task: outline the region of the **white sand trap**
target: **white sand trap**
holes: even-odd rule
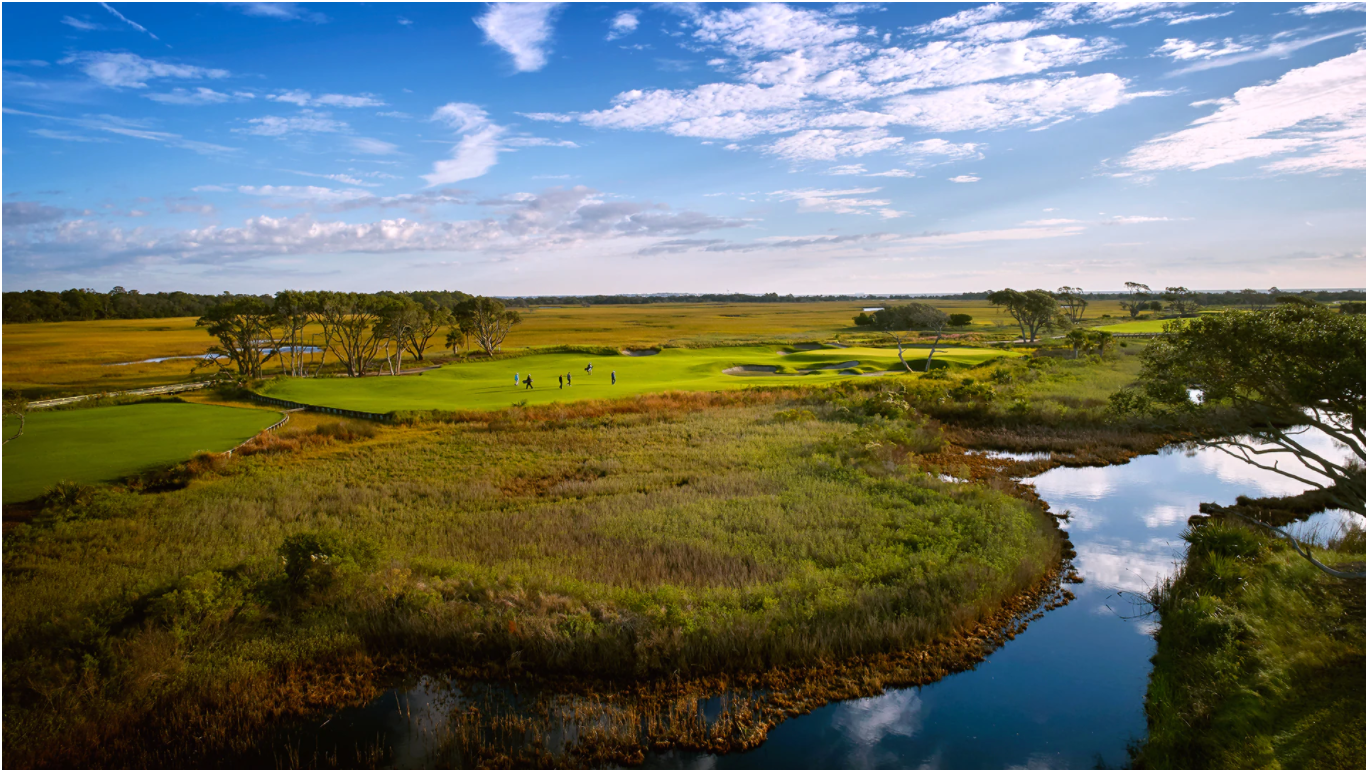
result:
[[[773,374],[778,371],[778,366],[756,365],[742,365],[733,367],[723,370],[724,374],[736,376],[751,376]]]
[[[625,349],[620,351],[622,355],[632,357],[650,356],[659,354],[659,349],[643,349],[639,350]]]

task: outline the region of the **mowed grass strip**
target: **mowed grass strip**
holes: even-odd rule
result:
[[[83,409],[37,412],[28,414],[23,435],[5,445],[3,459],[3,501],[7,503],[32,499],[60,480],[82,483],[109,481],[153,467],[181,462],[201,450],[221,452],[234,447],[280,419],[281,414],[276,411],[170,402],[161,402]],[[7,437],[17,429],[17,419],[5,416],[4,429]]]
[[[263,392],[271,396],[313,405],[362,411],[499,409],[524,401],[531,405],[629,396],[670,391],[718,391],[761,385],[822,384],[856,377],[860,373],[902,370],[896,350],[858,347],[817,349],[784,354],[777,347],[756,346],[695,349],[665,349],[651,356],[591,355],[576,353],[539,354],[501,360],[449,364],[435,371],[400,377],[289,379],[270,383]],[[1016,353],[986,348],[938,349],[935,362],[974,367],[996,358],[1016,357]],[[930,351],[924,347],[905,350],[908,363],[919,369]],[[725,371],[750,367],[775,370],[729,374]],[[520,379],[533,376],[533,388],[514,383],[515,373]],[[559,376],[570,376],[570,385],[561,388]],[[616,370],[617,382],[613,385],[611,373]]]
[[[1185,325],[1187,320],[1180,318],[1174,319],[1156,319],[1138,320],[1097,327],[1095,330],[1104,331],[1111,333],[1162,333],[1165,325],[1172,322],[1181,325]]]

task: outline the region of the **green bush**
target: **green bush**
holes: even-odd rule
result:
[[[373,570],[378,560],[378,548],[369,539],[353,539],[335,531],[324,531],[297,533],[285,539],[279,550],[289,584],[298,591],[326,590],[341,576],[349,572]]]

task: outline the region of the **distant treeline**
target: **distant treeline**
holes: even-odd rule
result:
[[[32,290],[3,293],[3,322],[9,323],[74,321],[108,319],[139,319],[202,316],[213,304],[248,295],[226,293],[215,295],[174,292],[143,293],[116,287],[106,293],[88,289],[72,289],[59,292]],[[508,307],[619,305],[690,302],[699,303],[803,303],[841,301],[856,302],[919,299],[969,301],[986,301],[990,291],[955,294],[893,294],[798,295],[725,293],[691,294],[538,296],[504,298]],[[1273,287],[1267,291],[1255,290],[1212,292],[1194,291],[1193,298],[1201,306],[1262,306],[1275,304],[1278,296],[1292,294]],[[408,298],[421,303],[425,300],[443,308],[450,309],[473,296],[459,291],[415,291],[411,292],[384,292],[379,295]],[[1320,303],[1366,299],[1363,290],[1301,291],[1295,294]],[[1080,295],[1091,301],[1130,299],[1132,294],[1124,292],[1086,292]],[[270,301],[270,293],[255,297]]]
[[[115,287],[108,294],[89,289],[74,289],[58,292],[36,290],[3,292],[3,323],[80,321],[108,319],[148,319],[203,316],[210,308],[226,300],[254,297],[269,302],[273,294],[254,295],[225,293],[216,295],[196,294],[182,292],[146,293]],[[457,291],[420,291],[400,293],[384,292],[375,295],[407,298],[419,303],[426,301],[441,308],[452,309],[473,296]]]

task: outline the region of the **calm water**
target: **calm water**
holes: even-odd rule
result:
[[[1071,587],[1078,599],[1050,613],[974,669],[925,687],[893,691],[878,697],[832,704],[779,725],[760,748],[724,756],[672,753],[647,757],[647,767],[758,768],[932,767],[937,768],[1082,768],[1123,766],[1128,762],[1127,744],[1145,736],[1143,701],[1155,645],[1151,634],[1157,623],[1133,597],[1176,570],[1185,545],[1179,536],[1201,502],[1232,503],[1237,495],[1262,496],[1299,493],[1304,487],[1276,473],[1261,471],[1215,450],[1192,452],[1173,450],[1104,468],[1056,469],[1030,480],[1055,513],[1069,514],[1067,525],[1085,583]],[[423,765],[424,733],[460,695],[427,678],[413,689],[389,692],[366,708],[340,713],[323,736],[383,741],[392,754],[388,764],[403,767]],[[1327,512],[1299,529],[1329,533],[1352,516]],[[1331,442],[1321,437],[1315,450],[1334,453]]]

